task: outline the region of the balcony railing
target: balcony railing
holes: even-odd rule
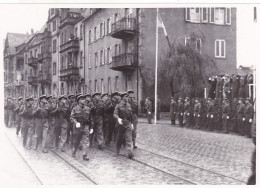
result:
[[[80,13],[70,12],[68,12],[66,17],[64,18],[60,21],[60,25],[59,28],[61,28],[68,24],[74,24],[76,20],[80,19],[81,15]]]
[[[28,65],[32,67],[37,67],[38,63],[37,64],[38,58],[32,57],[28,59]]]
[[[136,66],[136,64],[135,55],[131,53],[125,53],[123,54],[122,54],[115,56],[112,57],[112,65],[111,69],[119,71],[131,71],[135,70]]]
[[[61,81],[65,81],[70,79],[79,78],[79,68],[77,67],[71,67],[60,71],[60,79]]]
[[[52,57],[52,53],[50,52],[43,52],[45,53],[38,54],[38,61],[42,62],[40,61],[47,59],[51,59]]]
[[[76,37],[75,39],[71,39],[67,42],[61,45],[60,46],[60,53],[61,53],[67,50],[78,51],[79,51],[79,41]]]
[[[136,32],[136,19],[134,18],[125,17],[120,20],[112,24],[112,31],[110,35],[115,38],[123,39],[127,39],[134,36]]]
[[[33,84],[35,85],[38,84],[38,77],[34,76],[28,76],[28,84],[34,85]]]

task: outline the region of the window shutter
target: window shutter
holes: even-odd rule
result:
[[[215,23],[215,9],[214,8],[210,8],[210,23]]]
[[[110,52],[109,57],[109,63],[113,62],[112,61],[113,51],[113,47],[112,46],[108,47],[110,48],[109,54]]]
[[[226,8],[225,11],[226,15],[225,16],[226,24],[229,25],[231,24],[231,8]]]

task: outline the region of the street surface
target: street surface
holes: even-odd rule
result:
[[[76,158],[72,158],[71,154],[71,150],[68,146],[65,154],[59,150],[53,150],[46,154],[39,151],[23,149],[21,142],[21,137],[16,137],[14,128],[1,127],[0,142],[4,156],[2,156],[1,164],[0,185],[12,182],[11,180],[15,177],[16,183],[31,184],[59,185],[80,184],[153,184],[212,184],[241,185],[245,184],[250,174],[250,162],[251,156],[254,146],[251,139],[242,136],[210,132],[173,126],[168,122],[162,119],[157,125],[147,124],[145,118],[139,118],[137,142],[138,149],[134,150],[135,158],[131,160],[127,158],[126,152],[123,147],[120,156],[114,156],[115,146],[100,151],[95,147],[89,149],[89,155],[90,161],[82,161],[82,151],[78,151]]]

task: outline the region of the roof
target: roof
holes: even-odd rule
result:
[[[19,45],[20,45],[26,41],[30,35],[28,34],[12,33],[7,33],[6,42],[7,44],[8,42],[7,46],[9,47],[9,52],[10,54],[14,54],[15,52],[15,47]]]

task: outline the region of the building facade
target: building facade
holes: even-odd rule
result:
[[[148,78],[155,70],[156,8],[86,8],[58,9],[50,8],[48,14],[48,19],[46,22],[46,26],[36,33],[26,43],[23,51],[20,50],[19,53],[24,53],[24,66],[18,66],[25,76],[26,95],[47,94],[60,95],[58,94],[81,93],[93,93],[97,91],[111,93],[114,91],[125,91],[131,89],[135,90],[135,96],[138,101],[148,96],[154,97],[154,85],[148,85],[145,81],[144,77]],[[203,7],[189,8],[165,8],[159,9],[160,16],[167,31],[170,43],[180,43],[184,45],[191,45],[204,56],[209,57],[215,61],[219,72],[224,73],[236,73],[236,8],[213,7],[211,8]],[[160,67],[160,60],[169,47],[163,31],[159,29],[159,47],[158,58]],[[160,85],[158,88],[158,95],[164,97],[160,100],[166,105],[171,94],[167,85]],[[5,58],[5,79],[13,72],[11,55],[10,58]],[[14,84],[14,79],[9,81]],[[20,57],[19,62],[23,62]],[[20,91],[17,85],[17,91]],[[8,46],[4,48],[7,50]]]

